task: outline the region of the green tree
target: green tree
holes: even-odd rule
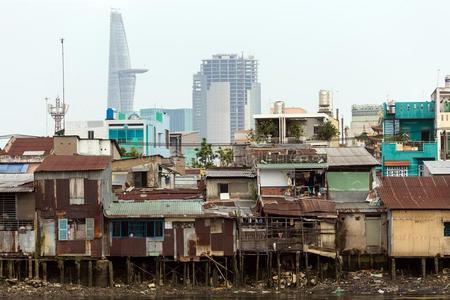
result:
[[[270,119],[268,120],[260,120],[257,122],[256,131],[257,137],[263,137],[267,142],[268,137],[271,136],[277,138],[278,138],[278,128],[274,120]]]
[[[303,129],[302,125],[298,123],[291,123],[290,128],[289,126],[290,135],[295,138],[295,142],[300,142],[300,138],[302,137],[304,132]]]
[[[141,157],[141,153],[134,147],[131,148],[129,152],[128,153],[124,147],[121,147],[120,149],[120,153],[122,157],[131,157],[136,158]]]
[[[320,125],[318,129],[317,138],[320,140],[326,141],[330,141],[332,138],[336,137],[339,133],[338,129],[329,121],[327,121]]]
[[[231,165],[234,159],[233,150],[229,148],[225,148],[219,147],[219,150],[216,151],[217,157],[219,158],[221,167],[227,167]]]
[[[192,165],[193,167],[208,168],[214,167],[214,161],[216,157],[216,156],[212,149],[212,145],[207,143],[206,139],[204,138],[203,137],[200,147],[195,149],[196,153],[196,160],[192,159]]]

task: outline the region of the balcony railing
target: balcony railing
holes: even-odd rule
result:
[[[34,228],[34,221],[32,220],[27,220],[7,219],[0,219],[0,231],[10,231],[29,230],[33,230]]]

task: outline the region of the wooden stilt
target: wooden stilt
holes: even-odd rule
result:
[[[357,256],[357,262],[358,270],[361,270],[361,258],[359,253]]]
[[[350,272],[352,270],[351,265],[351,255],[348,255],[347,258],[347,271]]]
[[[281,278],[281,265],[280,258],[280,254],[278,251],[277,256],[277,285],[278,289],[280,288]]]
[[[92,260],[89,260],[88,263],[88,287],[92,287],[93,285],[93,271]]]
[[[187,285],[187,263],[185,262],[183,262],[183,282],[186,287]]]
[[[46,282],[47,282],[47,263],[48,262],[44,261],[42,263],[42,271],[43,281]]]
[[[37,256],[35,256],[34,261],[34,270],[35,274],[34,277],[37,281],[39,278],[39,258],[38,260]]]
[[[32,279],[33,275],[33,264],[31,255],[28,259],[28,278],[31,279]]]
[[[160,285],[161,281],[160,264],[160,258],[158,255],[156,258],[155,275],[156,281],[156,285]]]
[[[64,284],[64,260],[60,259],[58,259],[58,267],[60,274],[60,283],[63,284]]]
[[[237,255],[233,256],[233,267],[235,275],[234,278],[234,285],[235,287],[239,287],[240,285],[239,268],[238,269]]]
[[[3,278],[3,261],[4,261],[1,257],[0,259],[0,278]]]
[[[256,275],[255,273],[256,278],[256,282],[260,281],[259,280],[259,267],[260,259],[260,255],[259,250],[256,255]]]
[[[310,278],[309,275],[309,261],[308,254],[309,253],[305,252],[305,272],[307,281],[308,283]]]
[[[422,274],[422,278],[425,278],[426,276],[426,258],[421,258],[421,264]]]
[[[396,280],[396,265],[395,258],[392,258],[391,261],[391,274],[392,280]]]
[[[192,285],[195,286],[197,284],[196,281],[195,263],[194,259],[192,262]]]
[[[77,275],[77,285],[81,285],[81,262],[80,260],[76,260],[75,262]]]
[[[218,285],[218,274],[217,265],[214,269],[213,267],[212,274],[212,283],[213,287],[217,287]]]
[[[178,281],[177,283],[178,279],[177,281],[177,275],[176,271],[172,271],[172,285],[177,285]]]
[[[209,274],[210,272],[209,267],[210,269],[210,262],[209,260],[205,262],[205,286],[208,287],[210,282],[210,274]]]
[[[439,257],[436,256],[434,259],[434,263],[435,273],[437,276],[439,273]]]
[[[131,284],[131,259],[128,255],[126,258],[126,278],[127,284]]]
[[[241,278],[240,285],[243,286],[245,285],[245,278],[244,261],[244,257],[243,253],[241,253],[240,258],[240,268],[241,272],[240,277]]]
[[[8,278],[12,279],[14,277],[13,270],[14,272],[13,260],[9,259],[11,260],[6,261],[9,263],[7,263],[8,269]]]
[[[165,282],[166,270],[166,260],[164,256],[162,258],[162,268],[161,272],[162,276],[161,275],[162,280],[162,284],[163,286]]]
[[[108,264],[109,285],[111,287],[113,287],[113,278],[114,276],[113,265],[112,261],[109,261]]]
[[[374,269],[374,259],[372,254],[371,253],[369,257],[370,263],[370,268],[373,269]]]

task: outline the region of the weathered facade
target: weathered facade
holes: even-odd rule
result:
[[[250,169],[232,168],[228,168],[224,169],[209,169],[205,171],[206,193],[207,201],[224,200],[235,199],[233,200],[244,199],[251,199],[256,200],[257,195],[256,178],[256,173]]]
[[[36,210],[39,227],[38,237],[40,241],[38,250],[41,256],[51,257],[58,256],[87,256],[99,258],[108,254],[108,248],[103,247],[109,237],[104,226],[103,207],[108,207],[112,199],[111,169],[110,156],[57,156],[53,155],[47,157],[35,172],[36,200]]]

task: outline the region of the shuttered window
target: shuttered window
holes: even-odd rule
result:
[[[77,205],[84,204],[84,178],[70,178],[70,204],[73,205]]]
[[[69,240],[68,239],[68,220],[66,219],[58,219],[58,240],[63,241]]]

